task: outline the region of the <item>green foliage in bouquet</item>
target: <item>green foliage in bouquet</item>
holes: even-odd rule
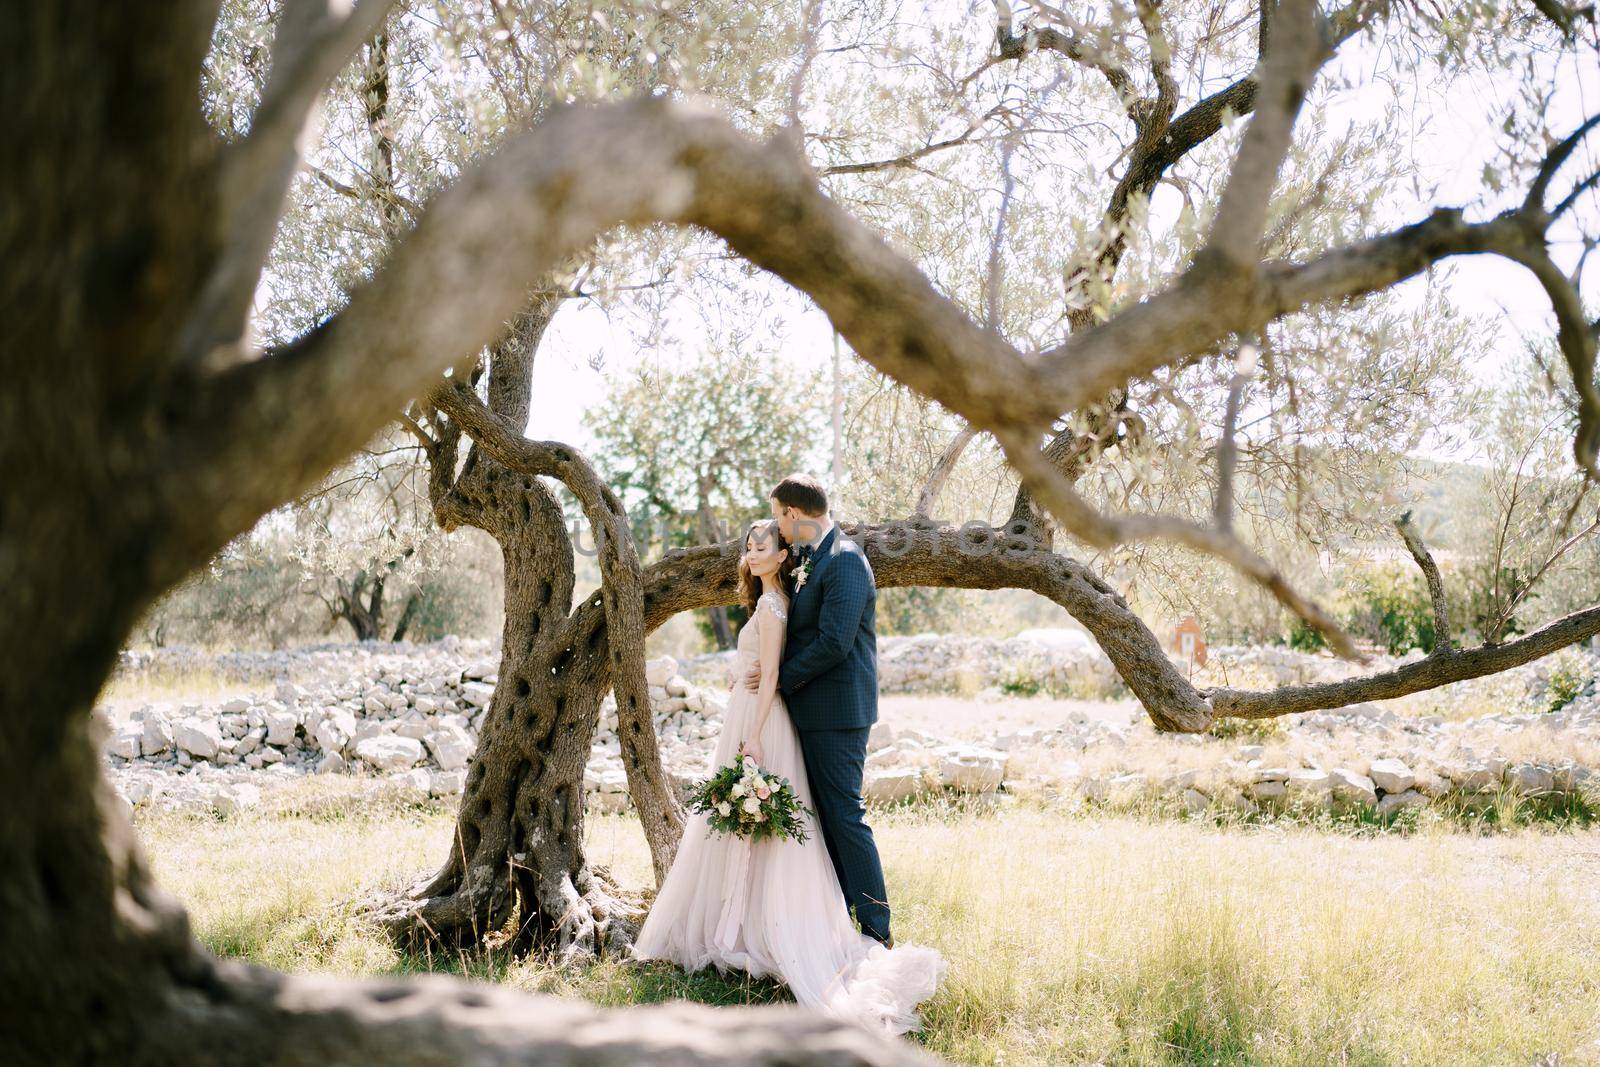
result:
[[[709,827],[715,832],[749,837],[752,841],[788,837],[802,843],[808,837],[802,813],[812,813],[799,800],[787,779],[761,769],[752,757],[742,754],[733,762],[694,786],[688,802],[691,811],[707,814]]]

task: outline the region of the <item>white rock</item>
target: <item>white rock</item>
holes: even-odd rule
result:
[[[1595,778],[1595,772],[1589,768],[1580,765],[1570,764],[1557,769],[1553,774],[1554,786],[1558,791],[1566,793],[1578,791],[1584,788],[1585,784]]]
[[[429,791],[432,796],[447,796],[460,794],[464,791],[466,776],[466,770],[440,770],[431,772],[429,783]]]
[[[174,740],[179,748],[195,757],[210,759],[215,757],[221,749],[222,739],[221,731],[216,721],[190,716],[177,723],[173,730]]]
[[[170,721],[165,714],[154,710],[147,710],[143,716],[141,743],[141,751],[145,756],[155,755],[170,749],[174,744],[174,735]]]
[[[678,673],[678,664],[675,658],[671,656],[666,656],[655,659],[647,660],[645,666],[645,675],[648,686],[665,687],[668,681]]]
[[[1350,803],[1373,805],[1377,803],[1377,796],[1373,781],[1367,776],[1345,768],[1336,768],[1328,774],[1333,795],[1340,800]]]
[[[481,709],[487,708],[492,700],[494,692],[494,686],[483,682],[468,682],[462,688],[463,699],[474,708]]]
[[[1416,783],[1416,775],[1402,760],[1391,758],[1384,758],[1372,762],[1369,769],[1369,776],[1376,788],[1381,789],[1387,793],[1400,793],[1411,789]]]
[[[351,739],[351,743],[357,743],[368,738],[389,734],[393,733],[393,722],[380,719],[368,719],[360,722]]]
[[[869,776],[864,784],[863,796],[866,800],[882,804],[894,803],[915,797],[925,790],[926,786],[921,770],[913,768],[881,770]]]
[[[897,747],[892,746],[874,751],[869,751],[865,761],[865,768],[870,769],[885,769],[903,765],[906,760],[906,753]]]
[[[465,767],[475,751],[476,744],[466,731],[452,725],[446,724],[430,732],[426,737],[427,745],[439,767],[445,771],[457,770]]]
[[[1287,794],[1287,786],[1283,781],[1275,780],[1267,780],[1253,783],[1246,787],[1247,794],[1256,801],[1269,801],[1283,799]]]
[[[1440,797],[1446,795],[1451,789],[1451,781],[1436,773],[1431,768],[1421,767],[1416,770],[1416,782],[1414,788],[1426,797]]]
[[[1168,790],[1175,791],[1182,789],[1187,789],[1194,786],[1199,776],[1199,770],[1195,768],[1191,768],[1167,775],[1163,781],[1163,787]]]
[[[1534,796],[1547,794],[1553,791],[1555,786],[1555,778],[1550,770],[1531,764],[1520,764],[1507,769],[1504,779],[1505,783],[1521,796]]]
[[[967,793],[983,793],[995,791],[1003,781],[1008,758],[1003,752],[973,747],[954,749],[945,755],[940,764],[939,771],[940,782],[944,787]]]
[[[1119,799],[1124,799],[1143,792],[1149,787],[1149,779],[1147,775],[1141,772],[1131,772],[1115,776],[1106,783],[1106,790],[1110,795]]]
[[[115,731],[106,743],[106,751],[126,759],[137,759],[141,755],[144,723],[125,721],[118,724]]]
[[[281,746],[292,744],[295,739],[298,724],[295,714],[289,711],[269,711],[266,715],[267,733],[265,739],[268,744]]]
[[[255,807],[259,805],[261,798],[260,788],[245,782],[219,788],[213,796],[213,804],[217,812],[224,815],[236,814]]]
[[[1500,784],[1505,761],[1501,760],[1498,765],[1492,759],[1448,768],[1444,772],[1459,790],[1466,792],[1493,790]]]
[[[340,754],[355,735],[357,728],[357,721],[354,715],[342,709],[337,709],[323,715],[314,732],[315,739],[324,752],[332,754]]]
[[[383,771],[396,771],[409,769],[424,758],[423,744],[415,739],[386,734],[366,738],[356,742],[353,751],[356,756]]]
[[[431,795],[432,781],[432,772],[424,768],[418,768],[398,774],[389,779],[388,786],[392,793],[408,801],[417,802],[427,799]]]
[[[1205,794],[1193,788],[1186,788],[1183,794],[1182,800],[1187,811],[1193,813],[1206,811],[1210,804],[1210,798]]]
[[[1377,814],[1381,816],[1387,816],[1395,812],[1409,808],[1427,806],[1428,798],[1413,788],[1400,792],[1386,794],[1377,804]]]
[[[1316,794],[1330,792],[1332,788],[1332,780],[1328,773],[1319,770],[1302,768],[1290,771],[1286,784],[1291,791]]]
[[[317,767],[315,774],[341,773],[347,770],[347,762],[337,751],[327,751]]]

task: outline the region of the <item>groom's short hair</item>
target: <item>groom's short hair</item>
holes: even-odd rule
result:
[[[808,474],[796,473],[783,478],[770,494],[781,506],[797,508],[808,516],[820,516],[828,511],[826,491],[818,480]]]

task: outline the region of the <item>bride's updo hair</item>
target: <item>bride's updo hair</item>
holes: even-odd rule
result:
[[[776,576],[781,587],[788,591],[791,574],[798,564],[797,556],[783,536],[776,522],[770,519],[759,519],[749,524],[740,543],[740,555],[738,566],[740,601],[748,615],[753,615],[762,589],[761,580],[749,570],[744,560],[745,546],[750,542],[752,533],[763,531],[758,536],[772,539],[777,548],[790,550],[779,566]]]

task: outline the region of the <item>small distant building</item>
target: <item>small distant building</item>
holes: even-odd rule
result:
[[[1176,625],[1171,650],[1175,657],[1188,662],[1191,667],[1204,667],[1207,660],[1206,644],[1201,627],[1196,617],[1191,614],[1186,616]]]

